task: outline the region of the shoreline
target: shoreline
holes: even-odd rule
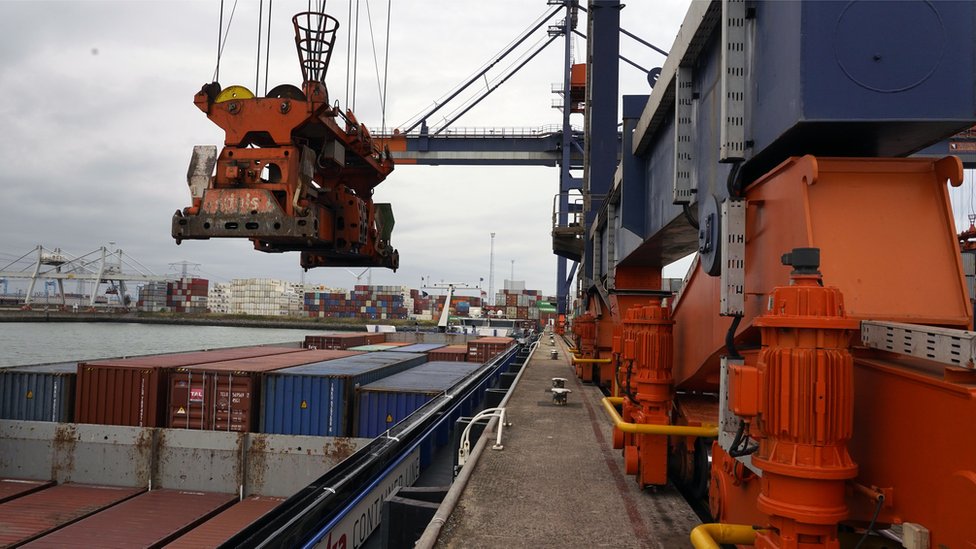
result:
[[[0,310],[0,322],[92,322],[214,326],[292,329],[313,329],[347,331],[366,331],[366,322],[359,319],[354,322],[341,322],[334,319],[238,317],[237,316],[211,315],[204,316],[159,314],[141,312],[119,313],[103,313],[81,312]],[[375,324],[395,325],[399,329],[418,329],[424,331],[436,330],[436,326],[423,324],[415,325],[413,321],[383,319],[375,321]]]

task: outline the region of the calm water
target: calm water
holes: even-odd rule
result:
[[[298,342],[315,330],[250,328],[215,326],[182,326],[123,323],[44,323],[2,323],[0,325],[0,367],[15,365],[70,361],[229,347],[260,344]]]

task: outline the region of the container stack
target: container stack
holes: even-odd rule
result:
[[[167,422],[167,427],[176,428],[246,432],[252,432],[258,429],[262,373],[298,366],[323,363],[327,361],[356,355],[361,353],[346,351],[306,350],[305,351],[200,364],[177,368],[170,376]]]
[[[354,389],[423,364],[425,360],[425,355],[408,353],[374,352],[329,361],[317,364],[277,370],[266,375],[262,395],[261,433],[324,436],[355,436],[355,419],[358,414]]]
[[[208,297],[209,283],[207,279],[197,278],[183,278],[168,284],[168,306],[171,311],[179,313],[206,313],[208,309]]]
[[[234,279],[231,284],[231,291],[229,313],[234,314],[241,314],[261,316],[278,316],[297,315],[301,309],[301,297],[295,290],[293,284],[285,281],[273,279]]]
[[[380,344],[385,342],[386,335],[384,333],[370,332],[348,332],[344,333],[327,333],[308,335],[304,339],[303,347],[311,349],[336,350],[347,350],[355,347]]]
[[[483,337],[467,342],[467,361],[480,364],[487,362],[510,347],[514,343],[514,339],[509,337]]]
[[[504,317],[512,319],[533,320],[540,320],[539,302],[543,299],[539,290],[514,289],[506,288],[496,294],[495,303],[496,308],[502,311]]]
[[[217,283],[211,285],[208,294],[208,309],[210,313],[226,314],[230,314],[231,286],[229,283]]]
[[[141,357],[84,362],[77,364],[76,392],[74,422],[144,427],[164,427],[166,423],[166,404],[170,375],[176,368],[206,363],[278,354],[300,352],[299,348],[269,347],[248,347]]]
[[[149,312],[164,312],[168,310],[168,284],[165,282],[149,282],[140,288],[138,296],[137,305],[138,310]]]
[[[308,316],[323,318],[351,318],[373,320],[400,319],[407,318],[409,312],[405,304],[404,288],[399,286],[375,285],[377,286],[357,285],[351,292],[327,291],[306,292],[304,298],[305,311]]]

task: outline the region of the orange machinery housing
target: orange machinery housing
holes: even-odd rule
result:
[[[906,157],[973,125],[976,114],[976,51],[959,41],[976,26],[976,7],[968,3],[799,3],[730,1],[693,3],[652,96],[629,110],[625,97],[621,164],[585,231],[591,264],[581,267],[581,302],[573,322],[582,349],[608,361],[608,372],[576,367],[580,377],[606,385],[623,405],[613,438],[628,471],[642,486],[676,480],[707,496],[713,518],[730,528],[706,528],[718,542],[790,549],[851,547],[893,525],[905,547],[976,547],[976,399],[976,333],[948,188],[963,184],[963,162],[939,150],[917,158]],[[700,249],[677,296],[659,297],[662,266],[696,249]],[[933,23],[933,43],[909,45],[888,41],[895,26]],[[929,72],[908,85],[899,84],[902,54],[924,65]],[[712,437],[690,438],[686,426],[705,427]],[[591,192],[602,192],[590,171]]]
[[[331,104],[324,79],[339,22],[323,13],[303,12],[293,18],[298,52],[304,80],[301,88],[288,84],[275,87],[263,97],[255,97],[248,89],[235,85],[222,90],[217,82],[204,85],[194,98],[194,104],[225,132],[225,145],[218,156],[215,146],[195,146],[187,177],[193,204],[173,214],[172,235],[177,240],[220,238],[249,238],[260,252],[300,251],[302,267],[353,266],[398,267],[398,252],[389,244],[394,221],[390,205],[373,203],[373,190],[393,169],[393,159],[374,145],[368,130],[349,112]]]

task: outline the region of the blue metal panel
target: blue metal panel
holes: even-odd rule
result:
[[[645,202],[646,190],[641,173],[643,166],[639,158],[633,155],[633,131],[649,96],[643,95],[625,95],[623,99],[623,141],[621,151],[622,185],[620,202],[621,218],[622,227],[642,237],[645,235],[645,218],[643,208]]]
[[[326,436],[351,436],[355,414],[355,387],[367,384],[424,363],[425,355],[382,351],[279,370],[265,376],[262,395],[261,432],[267,433]]]
[[[344,378],[336,378],[308,375],[267,375],[264,380],[262,398],[261,433],[327,436],[347,436],[345,425],[349,403],[346,398],[345,388],[349,380]]]
[[[384,392],[362,391],[359,396],[359,420],[356,436],[360,437],[371,438],[378,436],[400,421],[408,416],[434,397],[439,391],[430,393],[412,392]]]
[[[976,122],[976,52],[972,40],[976,26],[976,2],[919,2],[897,1],[846,2],[755,2],[755,17],[747,21],[746,120],[747,151],[741,179],[748,184],[790,156],[809,154],[821,156],[904,156],[940,141]],[[663,122],[645,135],[634,135],[635,140],[648,145],[641,154],[644,167],[635,183],[627,173],[624,188],[636,184],[646,187],[644,244],[627,254],[618,264],[661,266],[697,249],[697,233],[683,220],[681,209],[671,206],[673,178],[673,104],[664,98],[656,118]],[[709,195],[724,199],[729,165],[719,163],[721,29],[715,27],[699,51],[692,47],[679,63],[694,68],[693,87],[695,94],[695,164],[699,209]],[[667,86],[659,83],[652,98],[666,97]]]
[[[481,364],[462,362],[442,362],[438,361],[425,364],[361,387],[359,391],[359,414],[357,436],[375,437],[405,418],[433,397],[448,389],[481,367]]]
[[[70,422],[72,418],[76,373],[76,363],[63,363],[49,365],[0,369],[0,419],[35,421]]]

